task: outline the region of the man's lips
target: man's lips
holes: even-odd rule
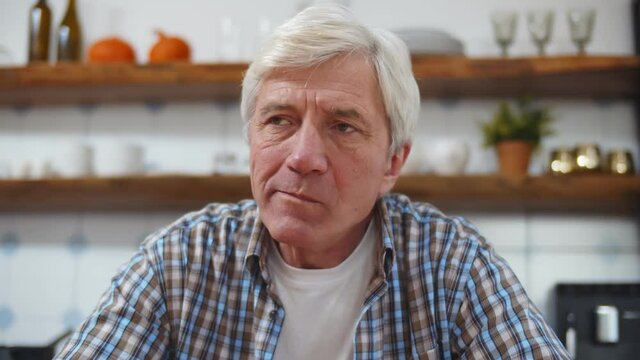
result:
[[[303,194],[295,193],[280,190],[276,192],[278,192],[297,199],[302,201],[314,203],[319,203],[321,202],[311,197],[307,196]]]

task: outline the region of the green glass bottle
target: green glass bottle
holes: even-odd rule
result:
[[[51,12],[45,0],[38,0],[37,3],[32,6],[29,13],[29,62],[44,62],[48,61],[51,20]]]
[[[82,38],[81,29],[78,20],[75,0],[69,0],[67,10],[59,27],[57,33],[57,39],[58,43],[57,50],[57,57],[58,61],[69,61],[76,62],[81,60]]]

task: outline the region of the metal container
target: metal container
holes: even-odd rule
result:
[[[622,149],[616,149],[609,152],[607,158],[607,171],[613,174],[620,175],[631,175],[635,174],[634,164],[632,155],[630,151]]]
[[[575,168],[575,156],[573,150],[563,147],[561,148],[557,148],[552,150],[548,169],[549,173],[556,175],[565,175],[574,172]]]
[[[601,153],[598,145],[591,143],[589,144],[580,144],[576,147],[575,152],[575,163],[577,172],[587,173],[600,172],[602,167]]]

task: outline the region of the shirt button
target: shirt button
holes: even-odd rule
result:
[[[269,314],[270,319],[274,320],[277,316],[278,311],[274,309],[275,310],[271,310]]]

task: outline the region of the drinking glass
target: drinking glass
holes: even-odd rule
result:
[[[550,10],[541,10],[537,11],[532,11],[527,14],[528,28],[532,40],[535,44],[538,50],[538,56],[545,56],[545,46],[550,40],[553,28],[554,13]]]
[[[501,49],[501,53],[503,57],[508,57],[508,48],[513,42],[515,36],[517,24],[517,13],[510,11],[501,11],[499,12],[494,12],[491,16],[495,38]]]
[[[218,47],[218,58],[220,62],[232,63],[242,61],[242,53],[241,30],[237,22],[229,17],[223,17],[220,22],[219,26]]]
[[[567,17],[569,24],[572,41],[575,43],[578,49],[578,54],[583,56],[586,52],[585,51],[586,45],[590,42],[596,15],[595,9],[591,8],[580,8],[578,9],[570,9],[567,13]]]

